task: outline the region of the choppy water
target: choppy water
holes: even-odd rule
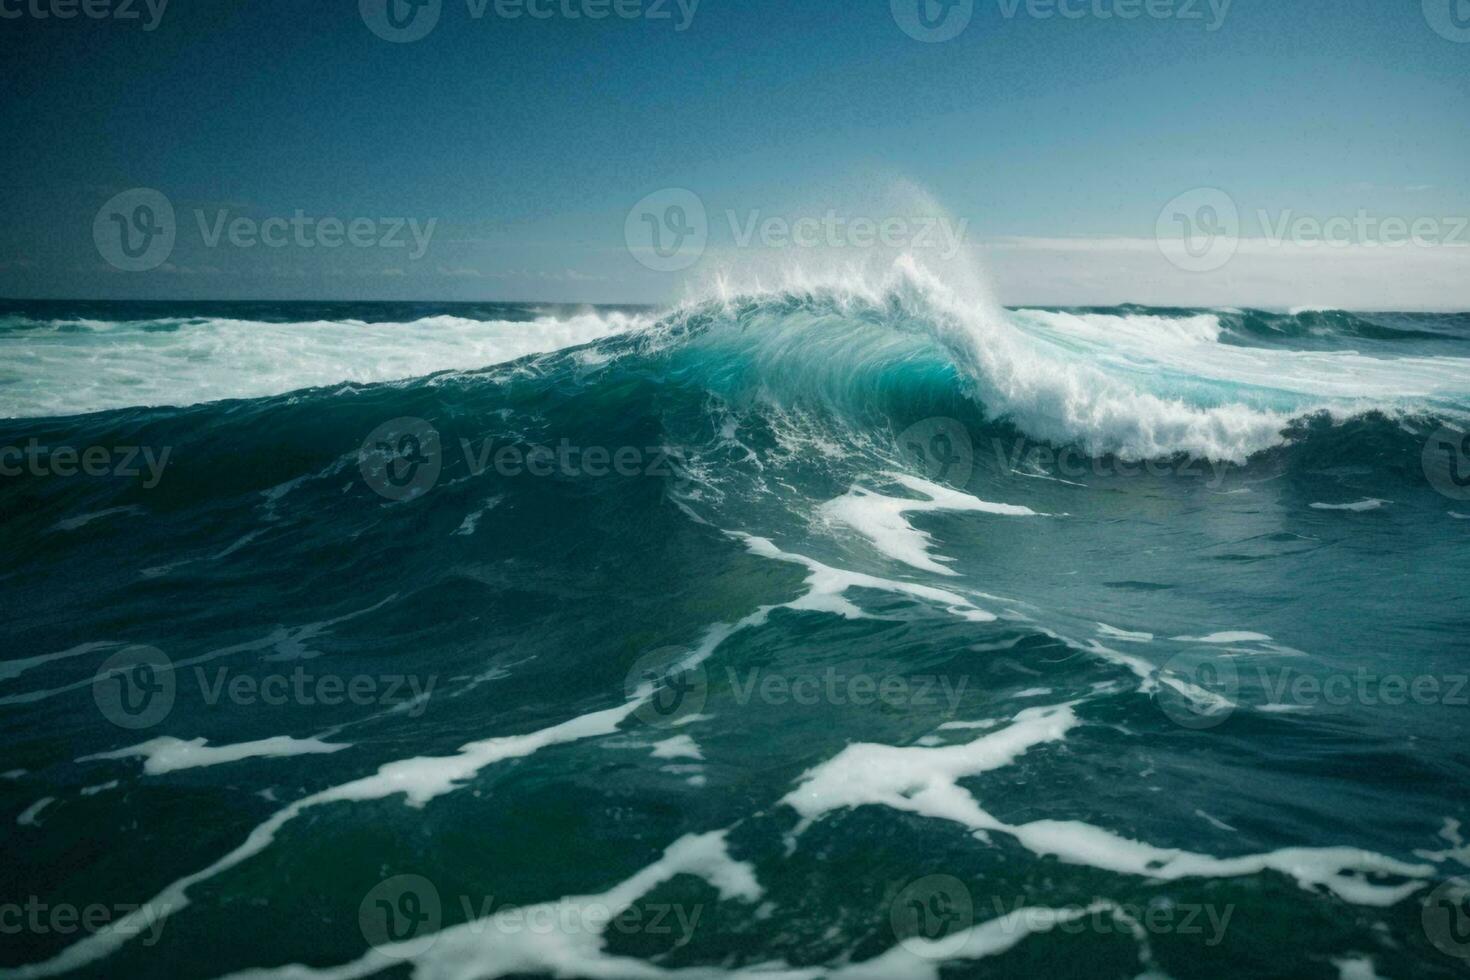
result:
[[[351,304],[15,304],[0,305],[0,537],[7,650],[0,664],[0,975],[566,977],[1401,977],[1462,975],[1470,952],[1464,897],[1470,611],[1470,316],[1144,309],[998,310],[903,267],[887,282],[713,298],[671,311]]]

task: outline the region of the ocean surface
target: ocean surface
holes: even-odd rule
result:
[[[131,977],[1028,978],[1453,977],[1469,969],[1470,804],[1470,315],[1192,309],[1000,309],[908,267],[881,281],[713,293],[670,309],[485,304],[0,302],[0,610],[0,977]]]

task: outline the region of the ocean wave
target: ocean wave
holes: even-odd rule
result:
[[[1112,311],[1003,309],[961,276],[956,283],[904,257],[881,276],[846,274],[813,279],[794,275],[776,287],[715,285],[708,293],[662,315],[594,310],[543,314],[528,322],[433,315],[395,324],[354,320],[283,323],[217,318],[174,318],[114,323],[74,320],[54,323],[43,341],[32,331],[0,335],[0,345],[25,343],[27,357],[11,356],[0,391],[0,415],[13,418],[75,415],[128,407],[175,405],[271,396],[313,387],[407,380],[445,371],[471,371],[535,355],[579,349],[566,371],[605,378],[610,365],[649,371],[738,403],[756,397],[779,407],[839,406],[858,427],[891,419],[926,390],[934,404],[966,397],[985,419],[1009,423],[1033,439],[1133,461],[1181,454],[1237,462],[1288,442],[1293,425],[1321,413],[1339,421],[1374,413],[1396,417],[1464,415],[1470,404],[1470,359],[1405,352],[1388,357],[1346,349],[1308,349],[1229,342],[1246,323],[1270,325],[1265,314],[1124,307]]]

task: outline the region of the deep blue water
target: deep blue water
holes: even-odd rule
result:
[[[0,976],[212,976],[299,966],[278,976],[731,976],[1426,977],[1463,975],[1470,952],[1464,890],[1470,638],[1470,315],[1192,310],[980,310],[915,286],[775,294],[658,310],[511,305],[0,303],[0,599],[7,640],[0,664]]]

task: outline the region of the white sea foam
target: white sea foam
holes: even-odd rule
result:
[[[82,514],[59,521],[52,529],[63,531],[73,531],[96,521],[123,514],[140,515],[146,513],[142,507],[134,505],[109,508],[101,511]]]
[[[928,328],[971,382],[976,396],[996,415],[1010,417],[1028,436],[1060,445],[1078,444],[1094,455],[1115,454],[1133,460],[1185,453],[1214,460],[1244,461],[1251,453],[1283,443],[1283,430],[1293,418],[1321,410],[1342,418],[1371,409],[1465,413],[1470,407],[1470,358],[1372,357],[1349,351],[1303,351],[1221,344],[1218,315],[1175,317],[1135,314],[1090,314],[1002,309],[983,286],[981,273],[964,261],[922,264],[913,255],[900,255],[885,269],[781,268],[770,275],[718,281],[711,292],[732,307],[748,298],[817,295],[907,315],[908,322]],[[841,374],[843,364],[866,371],[876,357],[905,355],[881,342],[848,337],[846,348],[819,338],[780,336],[767,355],[810,353],[826,376]]]
[[[788,609],[826,612],[852,619],[868,618],[867,614],[845,597],[848,589],[861,588],[898,593],[942,605],[952,614],[974,622],[992,622],[998,617],[956,593],[920,584],[887,579],[832,567],[807,557],[782,551],[767,539],[739,534],[745,541],[749,550],[758,555],[805,566],[809,572],[806,582],[808,590],[803,596],[783,606]]]
[[[218,765],[254,758],[277,758],[308,754],[331,754],[350,747],[346,744],[332,744],[313,738],[303,739],[281,736],[230,745],[210,746],[203,737],[186,741],[174,737],[162,736],[127,748],[81,757],[77,762],[124,759],[141,757],[145,759],[143,770],[147,775],[158,775],[184,769]]]
[[[654,758],[665,759],[674,759],[685,758],[701,760],[705,757],[693,738],[687,735],[678,735],[657,743],[652,747],[652,754]]]
[[[1433,851],[1421,849],[1415,851],[1416,856],[1438,862],[1452,860],[1470,869],[1470,848],[1461,833],[1461,822],[1457,819],[1446,817],[1438,836],[1452,846],[1443,850]]]
[[[897,498],[887,496],[856,486],[845,495],[828,502],[821,507],[819,513],[825,519],[851,528],[870,540],[877,549],[890,557],[925,571],[950,576],[958,574],[941,564],[954,559],[929,554],[932,536],[913,527],[905,518],[905,514],[941,511],[977,512],[1005,516],[1039,516],[1028,507],[987,502],[957,490],[906,474],[886,472],[885,477],[928,499]]]
[[[1001,723],[995,719],[985,719],[976,721],[948,722],[940,725],[938,730],[962,730],[979,729],[983,730],[995,728]]]
[[[244,842],[206,868],[172,882],[142,907],[67,947],[48,960],[0,970],[0,978],[26,978],[52,976],[78,969],[112,954],[154,919],[174,914],[190,905],[189,889],[224,872],[268,848],[282,827],[307,809],[331,803],[373,800],[402,795],[410,806],[421,807],[434,798],[457,789],[485,767],[504,760],[529,755],[544,748],[613,732],[642,702],[636,698],[616,708],[580,716],[562,724],[525,735],[490,738],[466,744],[453,756],[408,758],[383,765],[376,773],[311,795],[290,804],[253,829]]]
[[[421,807],[437,797],[456,790],[483,769],[503,760],[529,755],[547,747],[614,733],[657,690],[654,681],[647,681],[621,706],[583,715],[562,724],[526,735],[495,737],[466,744],[454,756],[409,758],[385,764],[373,775],[315,793],[285,807],[253,829],[244,842],[206,868],[173,881],[137,911],[72,944],[48,960],[0,970],[0,980],[46,977],[74,970],[110,956],[141,929],[190,905],[189,889],[232,868],[270,847],[282,827],[307,809],[331,803],[373,800],[402,795],[410,806]],[[769,540],[740,533],[730,533],[758,555],[807,567],[806,592],[787,603],[763,606],[738,621],[711,626],[692,650],[672,667],[670,672],[697,667],[733,634],[765,623],[774,610],[817,611],[850,618],[870,618],[843,595],[848,589],[863,588],[894,593],[937,604],[960,618],[984,623],[996,617],[954,592],[836,569],[800,555],[782,551]],[[205,654],[177,666],[271,644],[268,639]],[[370,611],[362,610],[323,624],[312,624],[317,629]],[[288,976],[315,976],[309,972],[287,972]],[[647,967],[638,976],[658,976]],[[351,971],[326,976],[358,976]],[[384,968],[379,961],[368,973]],[[47,697],[60,691],[40,692]]]
[[[55,801],[54,797],[47,796],[37,801],[17,816],[16,823],[20,826],[39,826],[39,814],[47,807]]]
[[[1119,642],[1130,642],[1145,643],[1154,641],[1154,635],[1150,633],[1129,631],[1116,628],[1100,622],[1097,625],[1099,634]]]
[[[1111,903],[1097,902],[1087,907],[1056,910],[1037,907],[1026,907],[934,941],[913,937],[872,959],[837,969],[825,974],[831,980],[940,980],[942,966],[951,963],[971,961],[994,956],[1006,952],[1031,935],[1047,932],[1060,925],[1115,908]]]
[[[751,867],[730,857],[723,831],[681,838],[673,843],[657,861],[603,893],[561,898],[520,910],[519,922],[548,924],[547,928],[496,929],[492,921],[472,920],[438,932],[429,945],[420,938],[373,949],[359,959],[336,967],[316,969],[298,965],[275,969],[251,970],[231,975],[230,980],[346,980],[373,975],[400,964],[411,963],[415,977],[492,979],[513,975],[603,978],[668,978],[759,977],[768,980],[803,980],[817,976],[819,971],[790,969],[739,971],[666,970],[644,961],[606,953],[602,930],[587,925],[596,922],[606,925],[659,885],[679,875],[695,875],[707,881],[723,899],[754,905],[763,893]]]
[[[23,659],[0,662],[0,680],[10,680],[31,669],[55,661],[67,659],[122,645],[115,641],[96,641],[78,645],[58,652]]]
[[[1332,504],[1320,502],[1316,502],[1309,504],[1312,509],[1328,511],[1342,511],[1361,512],[1375,510],[1383,507],[1393,502],[1375,498],[1369,498],[1351,503]]]
[[[0,386],[0,418],[68,415],[135,406],[186,405],[223,399],[263,397],[315,386],[400,380],[447,370],[472,369],[586,343],[647,325],[646,318],[612,312],[588,312],[564,318],[542,317],[533,322],[483,321],[440,315],[405,323],[324,322],[276,323],[215,319],[107,323],[91,321],[59,325],[67,329],[22,331],[0,334],[0,368],[9,383]],[[4,371],[5,366],[24,363],[24,371]]]
[[[798,787],[782,799],[802,818],[792,834],[798,836],[817,820],[837,810],[874,804],[960,824],[978,833],[1004,832],[1038,856],[1053,856],[1066,863],[1159,880],[1174,880],[1189,877],[1235,877],[1274,871],[1294,879],[1302,889],[1326,888],[1348,903],[1372,906],[1390,906],[1418,890],[1434,869],[1351,847],[1288,848],[1269,853],[1223,858],[1138,842],[1081,821],[1040,820],[1009,826],[986,811],[958,780],[1007,766],[1036,746],[1062,741],[1079,722],[1071,704],[1024,710],[1006,727],[966,744],[936,748],[856,744],[807,772]],[[1368,875],[1389,875],[1410,879],[1399,884],[1383,884]]]
[[[454,532],[452,536],[471,536],[475,534],[480,521],[486,513],[500,504],[504,499],[503,495],[497,495],[486,499],[479,508],[467,514],[459,528]]]
[[[1376,973],[1372,958],[1365,955],[1333,959],[1333,965],[1337,967],[1339,974],[1339,980],[1385,980]]]
[[[1194,813],[1219,830],[1236,833],[1237,829],[1200,809],[1197,808]]]
[[[1269,635],[1246,631],[1223,631],[1203,636],[1182,636],[1174,637],[1176,641],[1210,644],[1269,643],[1272,639]]]
[[[1143,457],[1182,451],[1211,458],[1239,461],[1251,451],[1279,443],[1282,424],[1292,417],[1321,409],[1342,417],[1369,409],[1424,410],[1452,401],[1463,411],[1470,393],[1470,359],[1437,357],[1377,358],[1350,351],[1300,351],[1221,344],[1215,316],[1174,319],[1137,315],[1083,315],[1025,310],[1016,312],[1010,320],[1032,343],[1028,353],[990,359],[998,366],[1016,370],[1028,383],[1003,385],[1023,429],[1037,438],[1079,439],[1094,450],[1115,450],[1126,456]],[[1045,361],[1054,378],[1046,382],[1027,356]],[[1050,407],[1058,423],[1047,424],[1043,410]]]

